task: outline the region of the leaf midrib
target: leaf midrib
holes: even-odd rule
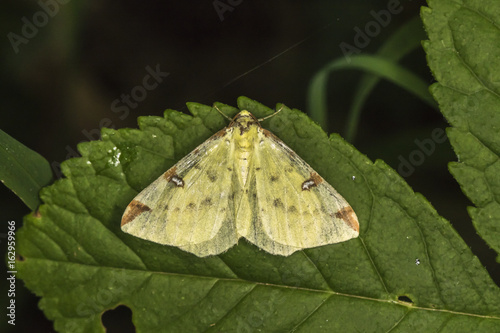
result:
[[[239,278],[229,278],[213,277],[181,273],[177,273],[157,271],[148,271],[130,268],[121,268],[109,266],[99,266],[80,263],[41,258],[34,258],[32,257],[24,261],[30,260],[55,263],[92,267],[96,267],[100,269],[107,269],[121,271],[125,270],[133,272],[142,272],[150,275],[155,274],[171,276],[204,279],[213,279],[217,280],[216,282],[222,281],[235,282],[258,285],[268,287],[280,288],[301,291],[326,294],[330,296],[339,296],[365,300],[392,304],[402,306],[408,309],[412,309],[426,311],[440,312],[458,315],[489,319],[500,320],[500,315],[487,315],[463,312],[444,309],[440,309],[411,305],[398,301],[386,299],[381,299],[365,296],[338,292],[330,290],[322,290],[303,287],[290,286],[284,285],[246,280]],[[38,295],[42,297],[45,295]]]

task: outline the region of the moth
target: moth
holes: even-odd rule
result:
[[[127,207],[121,220],[121,230],[137,237],[160,244],[174,246],[200,257],[220,254],[237,244],[240,238],[244,238],[266,252],[275,255],[288,256],[299,250],[346,241],[359,236],[359,225],[357,216],[346,200],[301,158],[281,140],[269,131],[261,127],[260,122],[268,117],[258,119],[248,111],[241,111],[232,120],[216,109],[231,121],[229,125],[212,136],[168,170],[136,196]]]

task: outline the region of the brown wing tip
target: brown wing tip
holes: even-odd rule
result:
[[[151,208],[144,204],[136,200],[133,200],[127,207],[122,218],[121,224],[121,228],[122,227],[128,223],[131,222],[138,216],[142,213],[146,211],[151,211]]]
[[[340,219],[344,221],[349,227],[358,233],[359,233],[359,223],[356,215],[353,210],[351,206],[346,206],[335,213],[335,217]]]

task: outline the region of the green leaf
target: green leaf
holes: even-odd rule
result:
[[[3,183],[17,195],[31,210],[35,210],[41,202],[39,198],[39,192],[41,188],[52,183],[53,179],[51,168],[47,160],[37,153],[13,138],[0,129],[0,181]]]
[[[463,191],[476,206],[468,209],[476,229],[483,239],[499,254],[500,250],[500,82],[500,2],[493,0],[487,1],[429,1],[430,8],[423,8],[422,15],[430,39],[424,44],[427,54],[429,64],[438,82],[432,86],[432,93],[438,101],[443,114],[452,126],[447,130],[450,141],[460,161],[450,163],[449,169],[461,186]]]
[[[102,140],[78,145],[82,157],[63,162],[62,169],[67,177],[42,190],[43,203],[38,214],[28,215],[17,234],[20,259],[17,263],[18,275],[32,291],[41,297],[39,306],[60,332],[104,332],[101,322],[101,313],[122,304],[132,309],[134,324],[138,332],[290,332],[381,332],[396,328],[400,331],[495,331],[500,323],[500,292],[477,259],[447,221],[440,217],[422,196],[414,193],[399,175],[381,161],[372,162],[336,135],[329,137],[301,111],[286,109],[261,124],[282,139],[332,184],[352,205],[361,221],[360,237],[347,242],[297,252],[289,257],[271,256],[243,240],[224,254],[202,259],[173,247],[154,244],[121,232],[120,220],[125,207],[136,194],[180,158],[228,122],[211,107],[190,102],[189,107],[193,117],[167,109],[164,117],[143,117],[139,119],[140,129],[103,130]],[[260,118],[273,110],[241,96],[237,108],[248,110]],[[219,109],[233,116],[237,109],[219,104]]]

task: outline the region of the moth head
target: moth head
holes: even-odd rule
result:
[[[244,110],[240,112],[233,118],[233,119],[230,125],[229,124],[230,127],[235,126],[239,127],[242,131],[243,132],[247,131],[251,126],[255,125],[260,126],[258,119],[252,114],[248,111]]]

